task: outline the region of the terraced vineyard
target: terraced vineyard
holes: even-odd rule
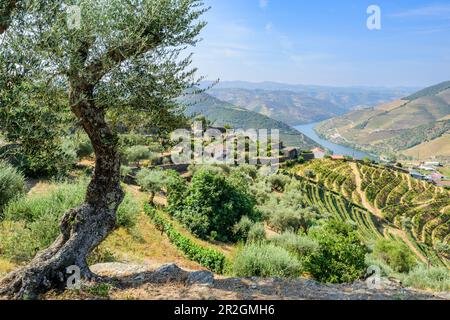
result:
[[[325,159],[312,161],[294,168],[292,172],[301,178],[303,188],[310,202],[323,210],[339,216],[343,219],[354,221],[358,226],[360,234],[364,240],[370,240],[381,236],[399,239],[407,244],[422,261],[435,265],[443,265],[450,266],[449,259],[449,252],[440,250],[439,253],[433,249],[443,243],[448,245],[450,241],[450,192],[426,182],[413,179],[408,175],[385,167],[368,165],[352,162]],[[314,178],[309,174],[307,168],[314,173]]]
[[[362,207],[349,201],[343,196],[320,185],[311,182],[303,178],[299,178],[303,192],[310,206],[315,206],[323,213],[329,213],[342,220],[353,223],[358,224],[358,233],[365,242],[369,242],[377,238],[383,237],[382,231],[377,228],[378,222],[376,217]]]

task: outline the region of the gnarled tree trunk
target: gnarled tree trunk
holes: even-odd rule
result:
[[[120,186],[120,160],[117,148],[117,138],[107,125],[104,111],[90,104],[91,90],[77,86],[72,86],[70,95],[71,107],[90,138],[94,148],[96,159],[94,174],[92,180],[89,185],[84,203],[79,207],[69,211],[64,215],[60,225],[61,233],[54,243],[48,248],[41,252],[28,264],[24,267],[11,273],[0,281],[0,295],[18,299],[25,298],[36,299],[40,293],[56,287],[65,287],[67,277],[66,268],[73,265],[79,267],[83,278],[93,279],[94,275],[90,272],[86,260],[91,251],[100,244],[115,227],[116,211],[123,199],[124,193]]]

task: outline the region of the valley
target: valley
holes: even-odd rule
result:
[[[397,157],[401,159],[418,160],[424,160],[435,159],[447,161],[450,150],[447,135],[450,130],[450,121],[448,117],[450,113],[450,82],[445,82],[440,84],[430,87],[397,101],[376,107],[354,111],[348,114],[325,121],[314,127],[319,135],[337,143],[346,145],[387,157]]]
[[[427,3],[423,0],[394,4],[384,1],[368,7],[363,3],[299,1],[178,0],[98,1],[0,0],[0,300],[15,300],[450,300],[450,111],[449,50],[447,16],[450,6]],[[171,316],[208,318],[213,311],[200,301],[182,302],[173,308]],[[254,316],[265,304],[241,306],[242,315]],[[154,304],[146,309],[159,319],[158,310]],[[307,305],[295,301],[294,313]],[[273,317],[286,313],[282,303]]]
[[[215,85],[208,91],[212,96],[240,107],[257,112],[283,122],[292,126],[316,122],[347,113],[352,110],[359,109],[388,102],[413,92],[414,88],[383,88],[333,87],[283,84],[266,82],[256,83],[224,81]],[[204,86],[210,85],[207,81]]]

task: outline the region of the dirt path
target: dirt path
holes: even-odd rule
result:
[[[350,165],[353,171],[355,177],[356,189],[357,193],[361,196],[362,205],[373,214],[380,219],[383,229],[384,229],[383,234],[385,234],[388,232],[395,236],[400,237],[416,255],[418,257],[425,263],[428,263],[428,259],[418,250],[410,240],[403,230],[386,225],[383,215],[382,211],[378,208],[370,203],[367,198],[365,192],[362,191],[361,187],[362,183],[362,179],[359,171],[355,163],[351,163]]]

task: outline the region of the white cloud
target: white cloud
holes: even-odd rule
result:
[[[267,7],[269,3],[269,0],[259,0],[259,7],[262,9],[268,8]]]

